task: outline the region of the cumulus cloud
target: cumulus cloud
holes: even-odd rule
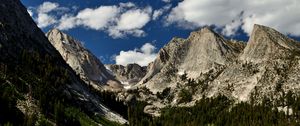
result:
[[[171,12],[167,17],[166,25],[175,24],[185,27],[186,25],[199,27],[207,25],[213,25],[219,28],[223,29],[223,33],[230,36],[236,32],[240,28],[247,33],[250,34],[252,30],[254,24],[256,23],[273,27],[287,34],[295,35],[300,36],[300,17],[297,15],[300,15],[299,7],[300,5],[300,1],[296,0],[231,0],[219,0],[215,1],[207,0],[184,0],[178,4],[178,6],[174,7]]]
[[[79,25],[79,21],[78,23],[77,18],[72,15],[70,15],[66,14],[62,16],[59,22],[60,22],[57,27],[58,29],[62,29],[67,30],[71,29]]]
[[[37,23],[38,27],[43,28],[53,24],[57,23],[57,21],[55,17],[47,14],[45,13],[39,13],[37,19]]]
[[[37,15],[37,17],[35,19],[37,23],[37,24],[40,28],[44,28],[55,24],[59,22],[56,15],[52,14],[49,14],[55,11],[58,13],[62,13],[69,10],[68,8],[64,7],[59,7],[61,6],[57,3],[49,2],[44,2],[35,9],[34,10],[33,7],[30,7],[31,9],[28,10],[28,12],[32,17],[34,13],[38,14]],[[35,10],[35,12],[33,11]]]
[[[142,27],[150,20],[149,15],[147,12],[143,12],[142,10],[138,9],[136,10],[131,10],[126,12],[121,15],[120,19],[117,24],[117,28],[121,30],[127,30],[138,29]],[[133,23],[134,22],[136,23]]]
[[[104,6],[100,6],[96,8],[86,8],[82,10],[77,10],[77,8],[73,9],[78,13],[71,12],[73,13],[65,13],[70,9],[61,6],[57,3],[45,2],[39,6],[35,9],[37,16],[35,20],[40,28],[44,28],[50,26],[54,26],[62,30],[67,30],[78,27],[83,27],[94,30],[103,31],[107,33],[114,38],[120,38],[125,37],[128,35],[139,37],[145,36],[146,34],[143,28],[147,23],[151,21],[152,12],[152,8],[148,6],[143,8],[138,8],[135,4],[131,2],[123,3],[119,3],[119,5]]]
[[[155,60],[157,53],[155,51],[156,47],[150,43],[145,43],[140,49],[136,49],[127,51],[121,51],[119,55],[117,55],[114,57],[116,62],[116,64],[122,65],[126,65],[132,63],[136,63],[140,65],[141,66],[146,66],[151,62]]]
[[[104,31],[114,38],[120,38],[129,35],[140,37],[145,35],[145,32],[141,29],[150,21],[151,17],[152,9],[151,7],[146,7],[142,9],[141,8],[137,8],[133,3],[129,2],[130,3],[120,3],[119,6],[101,6],[95,9],[88,8],[81,11],[77,14],[77,16],[62,17],[62,20],[65,20],[65,22],[61,21],[58,28],[65,30],[79,26],[84,26],[91,29]],[[68,26],[69,27],[64,27],[64,26]]]
[[[145,35],[145,32],[140,28],[143,28],[151,19],[150,17],[152,12],[152,8],[150,7],[148,7],[144,9],[132,9],[125,12],[120,15],[116,22],[116,26],[110,27],[108,31],[111,36],[116,37],[123,37],[126,35],[130,34],[137,37],[140,37]]]
[[[80,11],[76,17],[79,21],[80,23],[81,24],[87,27],[92,29],[99,30],[104,28],[109,25],[110,22],[113,21],[113,20],[118,13],[119,11],[117,7],[115,6],[100,6],[99,8],[93,9],[88,8],[81,11]]]
[[[104,30],[108,28],[109,26],[113,25],[114,21],[116,20],[115,17],[119,14],[120,10],[121,9],[116,6],[101,6],[97,8],[87,8],[80,11],[79,11],[77,15],[67,14],[63,15],[60,20],[57,26],[57,28],[61,29],[62,30],[68,30],[79,26],[83,26],[90,29],[99,30]]]
[[[39,14],[40,13],[47,13],[52,11],[58,8],[59,6],[59,4],[57,3],[47,2],[45,2],[39,6],[37,10]]]
[[[54,24],[57,23],[57,20],[55,16],[54,15],[50,15],[49,12],[53,11],[59,8],[59,4],[57,3],[48,2],[44,2],[44,3],[39,6],[38,5],[37,12],[37,19],[36,19],[38,27],[43,28],[45,28],[46,27]]]

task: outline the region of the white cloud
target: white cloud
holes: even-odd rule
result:
[[[152,7],[146,7],[142,9],[141,8],[137,8],[135,4],[129,2],[127,3],[120,3],[119,6],[101,6],[95,9],[89,8],[79,11],[77,15],[73,16],[66,14],[62,16],[57,26],[60,30],[66,30],[82,26],[92,29],[106,32],[114,38],[121,38],[130,35],[138,37],[143,37],[146,33],[142,29],[151,19]]]
[[[92,29],[99,30],[104,28],[108,26],[111,21],[115,18],[119,11],[119,9],[115,6],[100,6],[99,8],[93,9],[88,8],[81,11],[80,11],[76,17],[82,25]]]
[[[127,51],[121,51],[119,55],[115,56],[116,65],[117,64],[122,65],[126,65],[132,63],[136,63],[142,66],[146,66],[151,62],[155,60],[157,53],[155,53],[155,51],[156,47],[149,43],[145,43],[140,49],[136,49]]]
[[[36,20],[37,24],[40,28],[44,28],[54,24],[58,22],[57,17],[54,15],[49,14],[50,12],[57,11],[62,11],[62,12],[66,10],[68,10],[68,9],[64,7],[60,7],[58,3],[49,2],[45,2],[43,3],[37,7],[36,14],[37,12],[37,18]],[[31,9],[31,17],[33,13]]]
[[[119,14],[120,10],[117,6],[101,6],[99,7],[94,9],[90,8],[87,8],[80,11],[78,13],[76,16],[68,14],[63,15],[60,20],[57,27],[58,28],[62,30],[68,30],[79,26],[83,26],[90,29],[99,30],[104,30],[110,26],[111,26],[114,21],[116,20],[115,17]]]
[[[152,20],[156,20],[167,11],[171,8],[171,4],[169,4],[160,9],[154,11],[153,13]]]
[[[299,36],[300,34],[300,16],[299,18],[300,13],[299,8],[300,4],[300,0],[219,0],[215,1],[209,0],[185,0],[180,2],[177,7],[173,8],[171,12],[167,17],[167,25],[174,23],[178,25],[185,26],[185,23],[193,24],[194,26],[199,27],[206,25],[214,25],[218,27],[223,29],[223,33],[226,35],[232,35],[238,28],[242,28],[246,33],[250,34],[255,23],[273,27],[284,33]]]
[[[44,13],[39,13],[37,19],[37,21],[38,27],[43,28],[53,24],[57,23],[57,21],[54,16],[49,15]]]
[[[240,25],[242,25],[242,21],[239,19],[237,20],[235,20],[230,23],[231,24],[226,24],[222,31],[222,35],[223,34],[227,36],[233,36],[237,31]]]
[[[128,3],[122,3],[118,4],[121,6],[119,7],[125,8],[129,8],[136,7],[136,5],[135,4],[131,2],[126,2]]]
[[[148,13],[143,11],[143,10],[138,9],[136,10],[130,10],[126,12],[121,15],[119,20],[117,24],[117,28],[120,30],[129,30],[142,28],[148,21],[149,23],[150,17]]]
[[[79,21],[78,23],[77,18],[71,15],[65,14],[67,15],[63,15],[60,20],[59,22],[60,22],[57,27],[58,29],[62,29],[67,30],[71,29],[79,25]]]
[[[50,26],[54,26],[59,29],[63,30],[67,30],[78,27],[84,27],[90,29],[107,32],[110,37],[116,38],[120,38],[125,37],[129,35],[137,37],[141,37],[147,35],[143,29],[147,23],[151,21],[152,12],[152,8],[148,6],[143,8],[138,8],[135,4],[131,2],[123,3],[119,3],[119,5],[104,6],[100,6],[96,8],[86,8],[82,10],[77,10],[77,7],[70,7],[75,11],[69,11],[70,9],[61,6],[57,3],[45,2],[36,8],[35,10],[37,15],[35,20],[40,28],[44,28]]]
[[[153,17],[152,18],[153,20],[157,20],[163,13],[163,11],[159,9],[160,10],[155,10],[153,13]]]
[[[59,6],[59,4],[57,3],[47,2],[45,2],[39,6],[37,10],[39,14],[40,13],[47,13],[52,11],[58,8]]]
[[[142,30],[141,30],[151,19],[152,8],[148,7],[147,7],[143,9],[132,9],[125,12],[121,14],[119,18],[117,18],[116,25],[108,28],[109,35],[115,38],[118,38],[123,37],[127,35],[132,35],[138,37],[144,36],[145,34],[146,33]]]

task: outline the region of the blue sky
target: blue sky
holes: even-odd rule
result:
[[[103,63],[108,64],[116,63],[124,65],[131,62],[135,62],[141,65],[145,65],[153,60],[158,51],[175,36],[185,38],[187,38],[190,32],[204,26],[211,26],[218,32],[228,38],[232,38],[247,41],[248,36],[251,32],[253,24],[256,23],[272,27],[285,34],[287,34],[297,39],[300,34],[300,20],[298,8],[300,4],[299,0],[267,0],[263,2],[260,0],[247,0],[243,1],[237,0],[220,0],[216,1],[206,0],[130,0],[57,0],[21,0],[23,4],[27,7],[33,18],[41,29],[45,32],[54,27],[58,28],[77,39],[83,42],[86,48],[100,58]]]

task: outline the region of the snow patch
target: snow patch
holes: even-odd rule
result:
[[[62,43],[70,45],[69,44],[69,42],[63,40]]]
[[[129,85],[124,86],[124,89],[128,89],[127,90],[131,88],[133,86]]]
[[[107,66],[105,66],[106,70],[110,75],[115,76],[111,69]]]
[[[121,84],[125,85],[129,85],[129,82],[121,81]]]
[[[180,70],[176,73],[181,76],[185,74],[186,74],[185,70]]]

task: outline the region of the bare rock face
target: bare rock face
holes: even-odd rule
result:
[[[264,26],[258,25],[254,25],[254,28],[247,45],[244,51],[238,59],[234,64],[230,64],[217,78],[210,82],[210,90],[207,90],[207,93],[211,96],[221,92],[226,95],[234,98],[240,101],[249,101],[252,94],[258,94],[256,98],[258,100],[264,97],[270,97],[275,100],[277,99],[285,93],[289,91],[296,92],[300,91],[299,81],[300,79],[296,72],[299,68],[299,64],[300,48],[299,43],[291,39],[271,28]],[[229,90],[225,87],[229,87],[232,89]]]
[[[224,65],[235,59],[237,55],[237,52],[235,52],[234,47],[230,45],[228,40],[226,40],[221,36],[210,29],[206,27],[196,32],[192,32],[190,36],[187,41],[188,41],[188,46],[189,48],[187,52],[183,62],[180,67],[181,70],[186,71],[188,77],[192,78],[196,78],[200,76],[200,73],[205,73],[207,72],[213,67],[217,64],[218,65]]]
[[[226,40],[226,39],[207,28],[194,32],[186,39],[181,39],[175,38],[163,48],[161,49],[157,58],[154,62],[150,64],[149,71],[136,87],[139,92],[139,99],[147,101],[150,105],[152,111],[145,111],[151,114],[156,115],[160,108],[170,105],[177,106],[190,106],[200,99],[204,96],[209,97],[214,97],[221,94],[237,101],[249,101],[254,99],[257,103],[268,97],[273,103],[289,91],[296,93],[300,93],[300,75],[296,73],[300,70],[300,46],[299,42],[293,40],[273,29],[265,26],[255,25],[253,31],[247,44],[233,40]],[[179,103],[180,98],[179,93],[183,89],[188,91],[192,96],[192,100],[185,103]]]
[[[230,62],[234,61],[238,54],[239,50],[235,44],[225,39],[221,36],[211,30],[207,27],[195,32],[192,32],[187,39],[174,38],[165,47],[161,49],[157,58],[154,62],[150,67],[149,71],[139,84],[144,85],[154,92],[161,91],[167,87],[174,87],[177,79],[180,75],[186,74],[188,78],[196,79],[197,78],[213,69],[218,68],[221,66],[224,66]]]
[[[68,82],[63,85],[61,85],[59,89],[44,89],[50,92],[54,92],[63,94],[61,96],[67,95],[71,97],[61,97],[63,99],[67,99],[73,101],[72,105],[79,107],[83,110],[95,114],[102,115],[106,118],[110,120],[115,121],[122,123],[128,122],[125,119],[110,110],[102,104],[97,96],[92,93],[87,89],[85,83],[81,79],[76,76],[74,71],[66,64],[64,60],[59,53],[51,44],[45,36],[43,32],[38,28],[28,13],[26,8],[22,4],[19,0],[0,0],[0,14],[1,12],[0,21],[0,64],[7,65],[8,71],[12,72],[16,71],[15,67],[18,66],[18,69],[23,69],[25,60],[24,62],[22,55],[25,52],[33,56],[40,57],[41,59],[36,59],[37,61],[41,60],[39,66],[53,65],[49,67],[54,67],[63,68],[65,75],[69,77]],[[28,70],[26,71],[32,72],[27,76],[38,77],[39,76],[35,69],[39,69],[33,64],[31,65],[27,65]],[[45,58],[44,57],[53,59],[55,62],[48,63],[41,58]],[[21,80],[22,76],[17,76],[18,74],[15,75]],[[54,95],[53,97],[48,99],[55,99]],[[55,78],[55,75],[51,76]],[[41,83],[35,83],[38,84],[43,84]],[[30,83],[29,85],[34,85]],[[40,78],[36,78],[37,80]]]
[[[147,67],[142,67],[137,64],[129,64],[125,66],[120,65],[108,64],[110,65],[105,65],[106,67],[116,78],[118,80],[125,86],[128,86],[133,85],[139,82],[145,75],[147,71]]]
[[[57,49],[64,59],[73,69],[87,84],[90,84],[94,86],[92,87],[100,88],[105,87],[107,84],[113,88],[117,89],[121,88],[121,87],[118,81],[114,79],[114,78],[106,69],[99,59],[86,49],[85,49],[81,43],[70,36],[62,32],[57,29],[52,29],[46,34],[49,40],[53,46]]]
[[[300,50],[300,45],[296,41],[289,38],[275,30],[271,28],[265,27],[267,26],[258,25],[254,25],[254,27],[251,35],[246,48],[245,49],[243,54],[241,55],[240,59],[245,61],[256,62],[263,62],[272,59],[276,59],[287,56],[290,52],[299,52]]]

